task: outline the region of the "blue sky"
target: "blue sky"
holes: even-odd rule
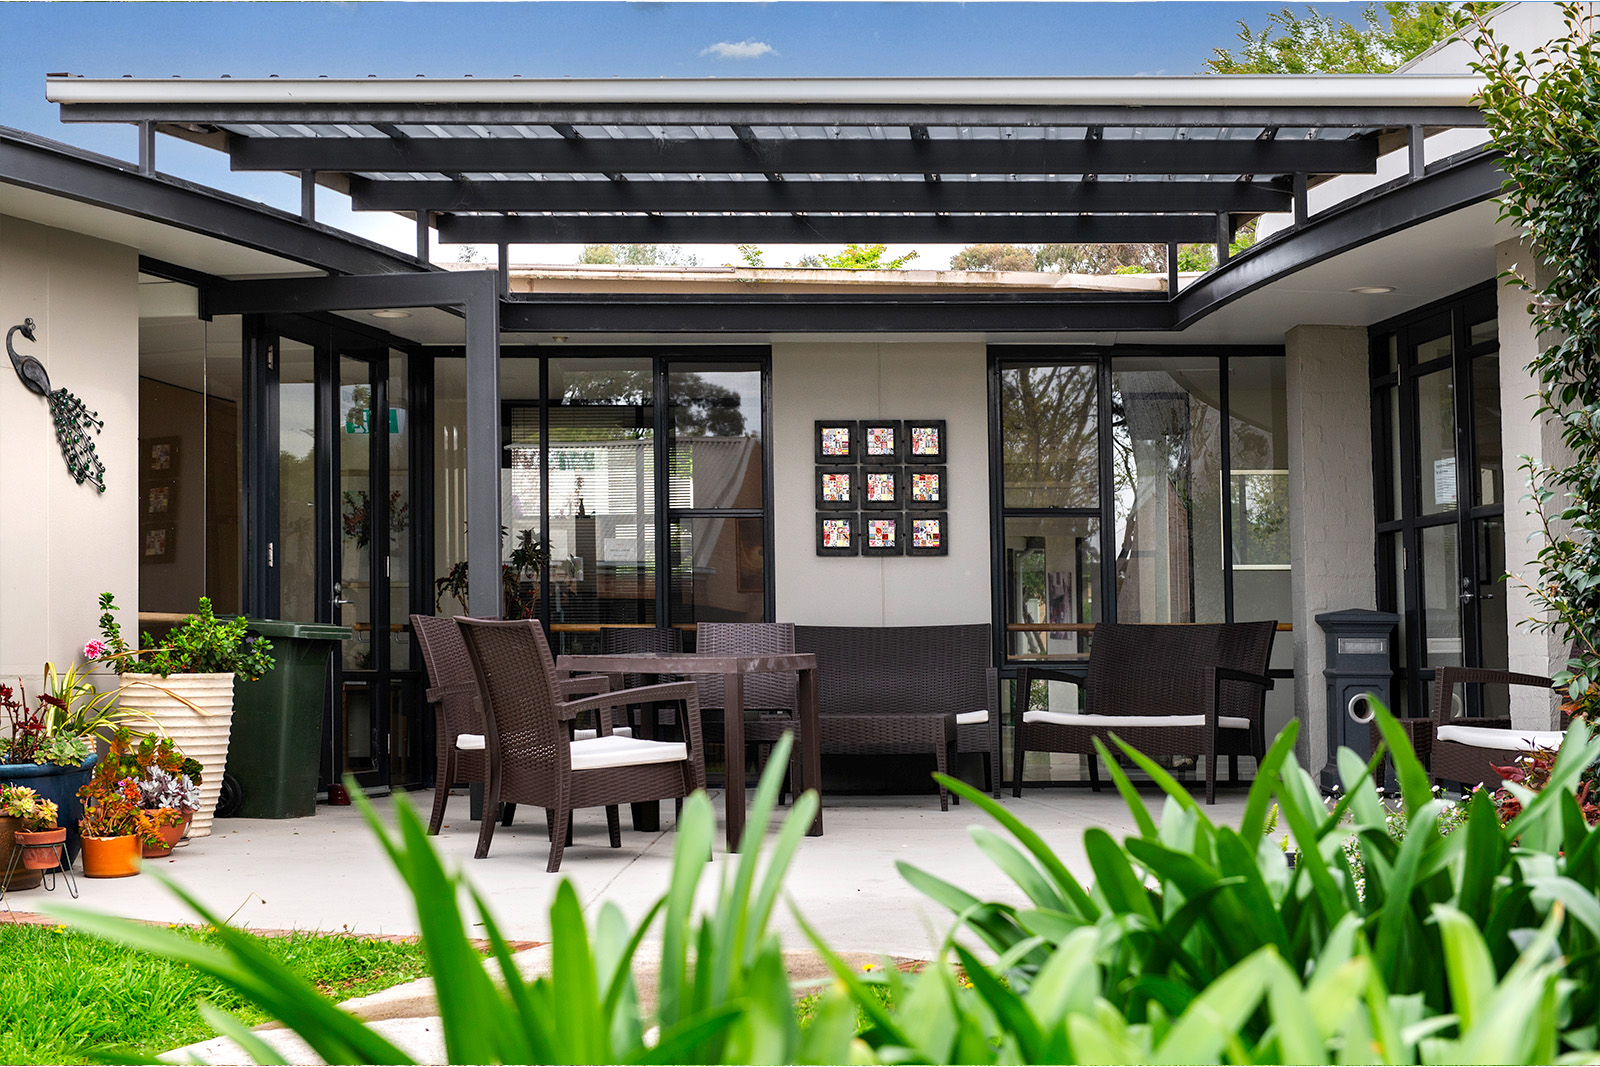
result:
[[[950,75],[1098,75],[1199,73],[1214,47],[1234,45],[1239,19],[1258,29],[1284,3],[1192,2],[885,3],[788,1],[769,3],[509,2],[496,3],[295,2],[169,3],[0,3],[0,123],[123,158],[136,153],[131,128],[64,124],[44,97],[44,74],[59,71],[89,76],[188,77],[428,76],[623,77]],[[221,155],[162,138],[157,149],[160,169],[298,211],[298,185],[287,177],[230,174]],[[411,224],[350,214],[327,193],[318,210],[326,221],[405,246]],[[1361,3],[1322,3],[1318,8],[1351,21],[1360,19]]]

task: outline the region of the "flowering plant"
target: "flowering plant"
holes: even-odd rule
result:
[[[164,826],[177,825],[182,816],[174,809],[146,809],[140,787],[145,773],[139,762],[139,750],[147,747],[142,743],[135,749],[130,731],[120,726],[111,737],[108,754],[96,767],[90,780],[77,794],[85,801],[85,813],[79,825],[82,835],[96,837],[117,837],[132,834],[151,845],[160,846],[165,844],[158,830]]]
[[[198,613],[184,618],[167,635],[165,645],[159,647],[147,632],[142,638],[144,648],[131,648],[122,636],[115,614],[119,609],[111,593],[105,592],[99,596],[101,639],[87,643],[85,653],[92,660],[107,663],[120,675],[233,673],[243,680],[255,680],[275,666],[268,639],[248,636],[246,619],[217,620],[208,597],[200,597]],[[156,683],[144,680],[125,684],[140,684],[160,688]]]
[[[55,802],[42,799],[32,788],[16,785],[0,785],[0,815],[20,819],[24,832],[39,832],[56,828],[58,808]]]

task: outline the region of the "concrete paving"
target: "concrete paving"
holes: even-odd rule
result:
[[[940,813],[936,797],[829,797],[824,808],[826,834],[802,841],[786,884],[787,895],[832,947],[916,958],[932,956],[949,925],[949,913],[910,887],[894,867],[897,860],[924,867],[984,898],[1022,902],[1021,894],[974,845],[968,827],[994,823],[968,803]],[[419,928],[410,897],[355,807],[319,806],[314,817],[291,820],[218,820],[212,836],[188,842],[167,859],[146,861],[146,868],[175,879],[223,918],[248,928],[415,934]],[[629,831],[626,810],[621,849],[608,847],[602,810],[579,812],[560,875],[546,874],[547,842],[542,811],[520,808],[513,826],[498,828],[489,858],[473,859],[478,827],[467,820],[467,799],[453,798],[444,830],[434,841],[448,866],[462,870],[489,902],[507,938],[542,942],[548,938],[548,908],[561,877],[570,878],[591,915],[603,901],[615,902],[630,919],[640,917],[666,886],[675,836],[672,804],[663,804],[661,833]],[[1083,830],[1099,825],[1119,837],[1134,830],[1127,808],[1114,790],[1029,788],[1019,800],[1006,795],[1002,802],[1056,848],[1070,869],[1088,881],[1091,874],[1081,846]],[[197,918],[154,877],[114,880],[78,879],[82,905],[102,911],[159,922],[193,922]],[[1224,790],[1210,813],[1219,820],[1236,820],[1244,805],[1244,790]],[[785,906],[774,923],[788,949],[804,947],[805,937]],[[9,902],[18,911],[36,910],[45,899],[64,900],[64,891],[16,893]],[[715,875],[733,866],[719,846],[710,873]],[[396,800],[380,797],[374,805],[386,820]],[[412,794],[410,802],[423,809],[429,794]],[[1151,791],[1146,802],[1155,807],[1161,798]]]

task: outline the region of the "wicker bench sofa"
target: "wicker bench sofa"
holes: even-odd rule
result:
[[[991,632],[987,624],[890,627],[796,625],[795,651],[817,654],[821,730],[820,745],[823,754],[933,754],[938,771],[947,772],[957,752],[986,752],[987,789],[998,796],[1000,747],[997,675],[992,667]],[[948,790],[940,786],[941,810],[948,810]]]

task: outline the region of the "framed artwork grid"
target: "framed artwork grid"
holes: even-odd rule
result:
[[[863,509],[878,510],[897,510],[902,509],[903,475],[897,467],[863,467],[862,472],[861,505]]]

